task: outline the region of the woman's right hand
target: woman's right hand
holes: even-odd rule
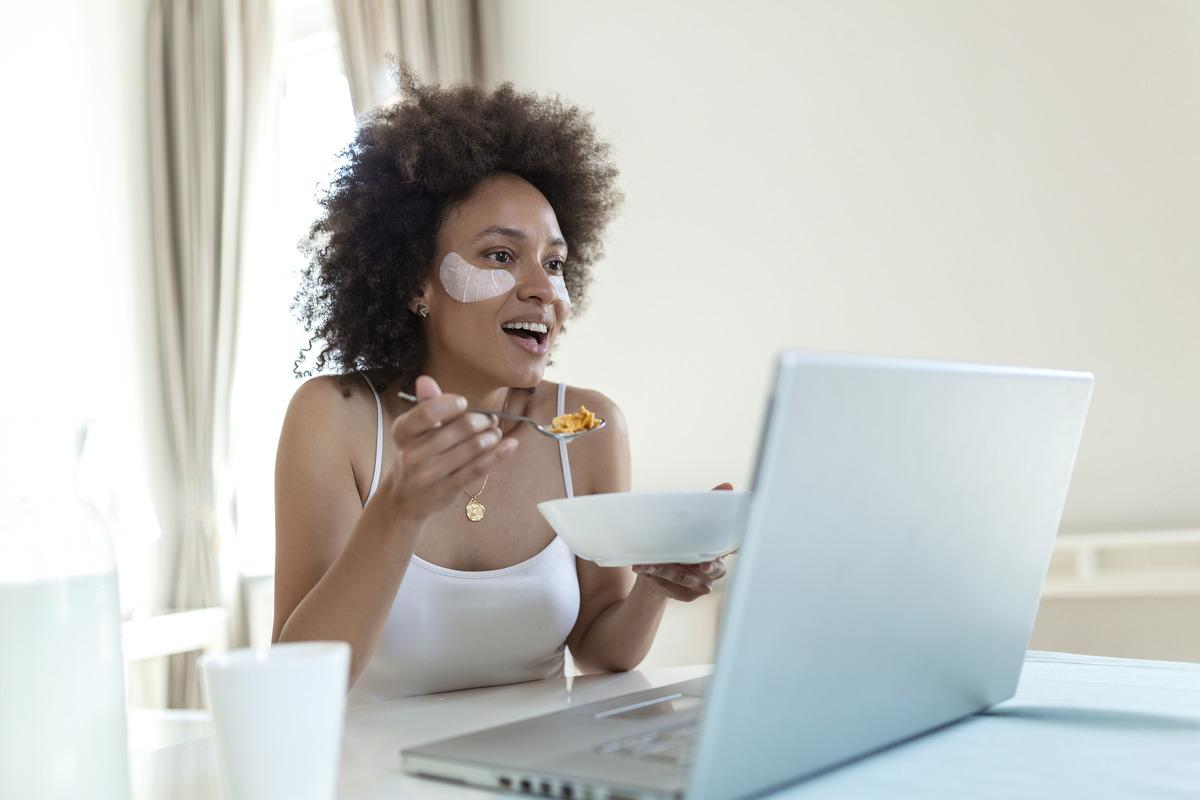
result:
[[[423,375],[417,378],[415,395],[421,400],[418,404],[398,417],[391,427],[391,434],[395,447],[395,457],[381,477],[381,494],[389,498],[403,518],[420,521],[450,504],[466,489],[479,487],[486,475],[515,450],[518,444],[516,439],[503,437],[494,417],[466,411],[467,402],[461,395],[443,394],[433,377]]]

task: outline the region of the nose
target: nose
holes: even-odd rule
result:
[[[530,262],[522,266],[518,275],[517,294],[518,300],[536,302],[544,306],[554,303],[557,298],[557,293],[544,268],[540,263]]]

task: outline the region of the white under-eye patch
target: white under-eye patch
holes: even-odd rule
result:
[[[565,280],[562,276],[552,276],[549,277],[549,282],[553,285],[558,296],[562,300],[566,306],[571,307],[571,301],[566,287]]]
[[[505,269],[483,269],[473,266],[456,253],[449,252],[439,266],[439,277],[448,295],[459,302],[466,303],[482,301],[497,297],[511,291],[515,285],[515,278]]]

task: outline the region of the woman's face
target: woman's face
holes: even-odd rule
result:
[[[506,386],[535,386],[541,379],[552,346],[570,307],[562,277],[567,251],[554,211],[542,193],[524,179],[510,174],[500,174],[483,180],[472,195],[451,209],[438,234],[434,270],[420,301],[431,309],[426,322],[430,371],[467,370],[466,379]]]

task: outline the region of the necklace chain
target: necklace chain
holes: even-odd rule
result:
[[[466,514],[469,520],[473,522],[477,522],[482,520],[486,512],[486,508],[479,502],[478,498],[483,494],[490,476],[490,472],[485,475],[482,486],[476,493],[472,493],[468,490],[464,489],[464,493],[470,498],[465,507]],[[502,413],[507,412],[508,405],[511,394],[511,386],[506,392],[505,400],[502,407]]]
[[[483,493],[486,488],[487,483],[490,473],[488,473],[485,477],[483,484],[478,492],[472,493],[468,490],[464,490],[464,494],[465,493],[474,500],[476,500]]]

